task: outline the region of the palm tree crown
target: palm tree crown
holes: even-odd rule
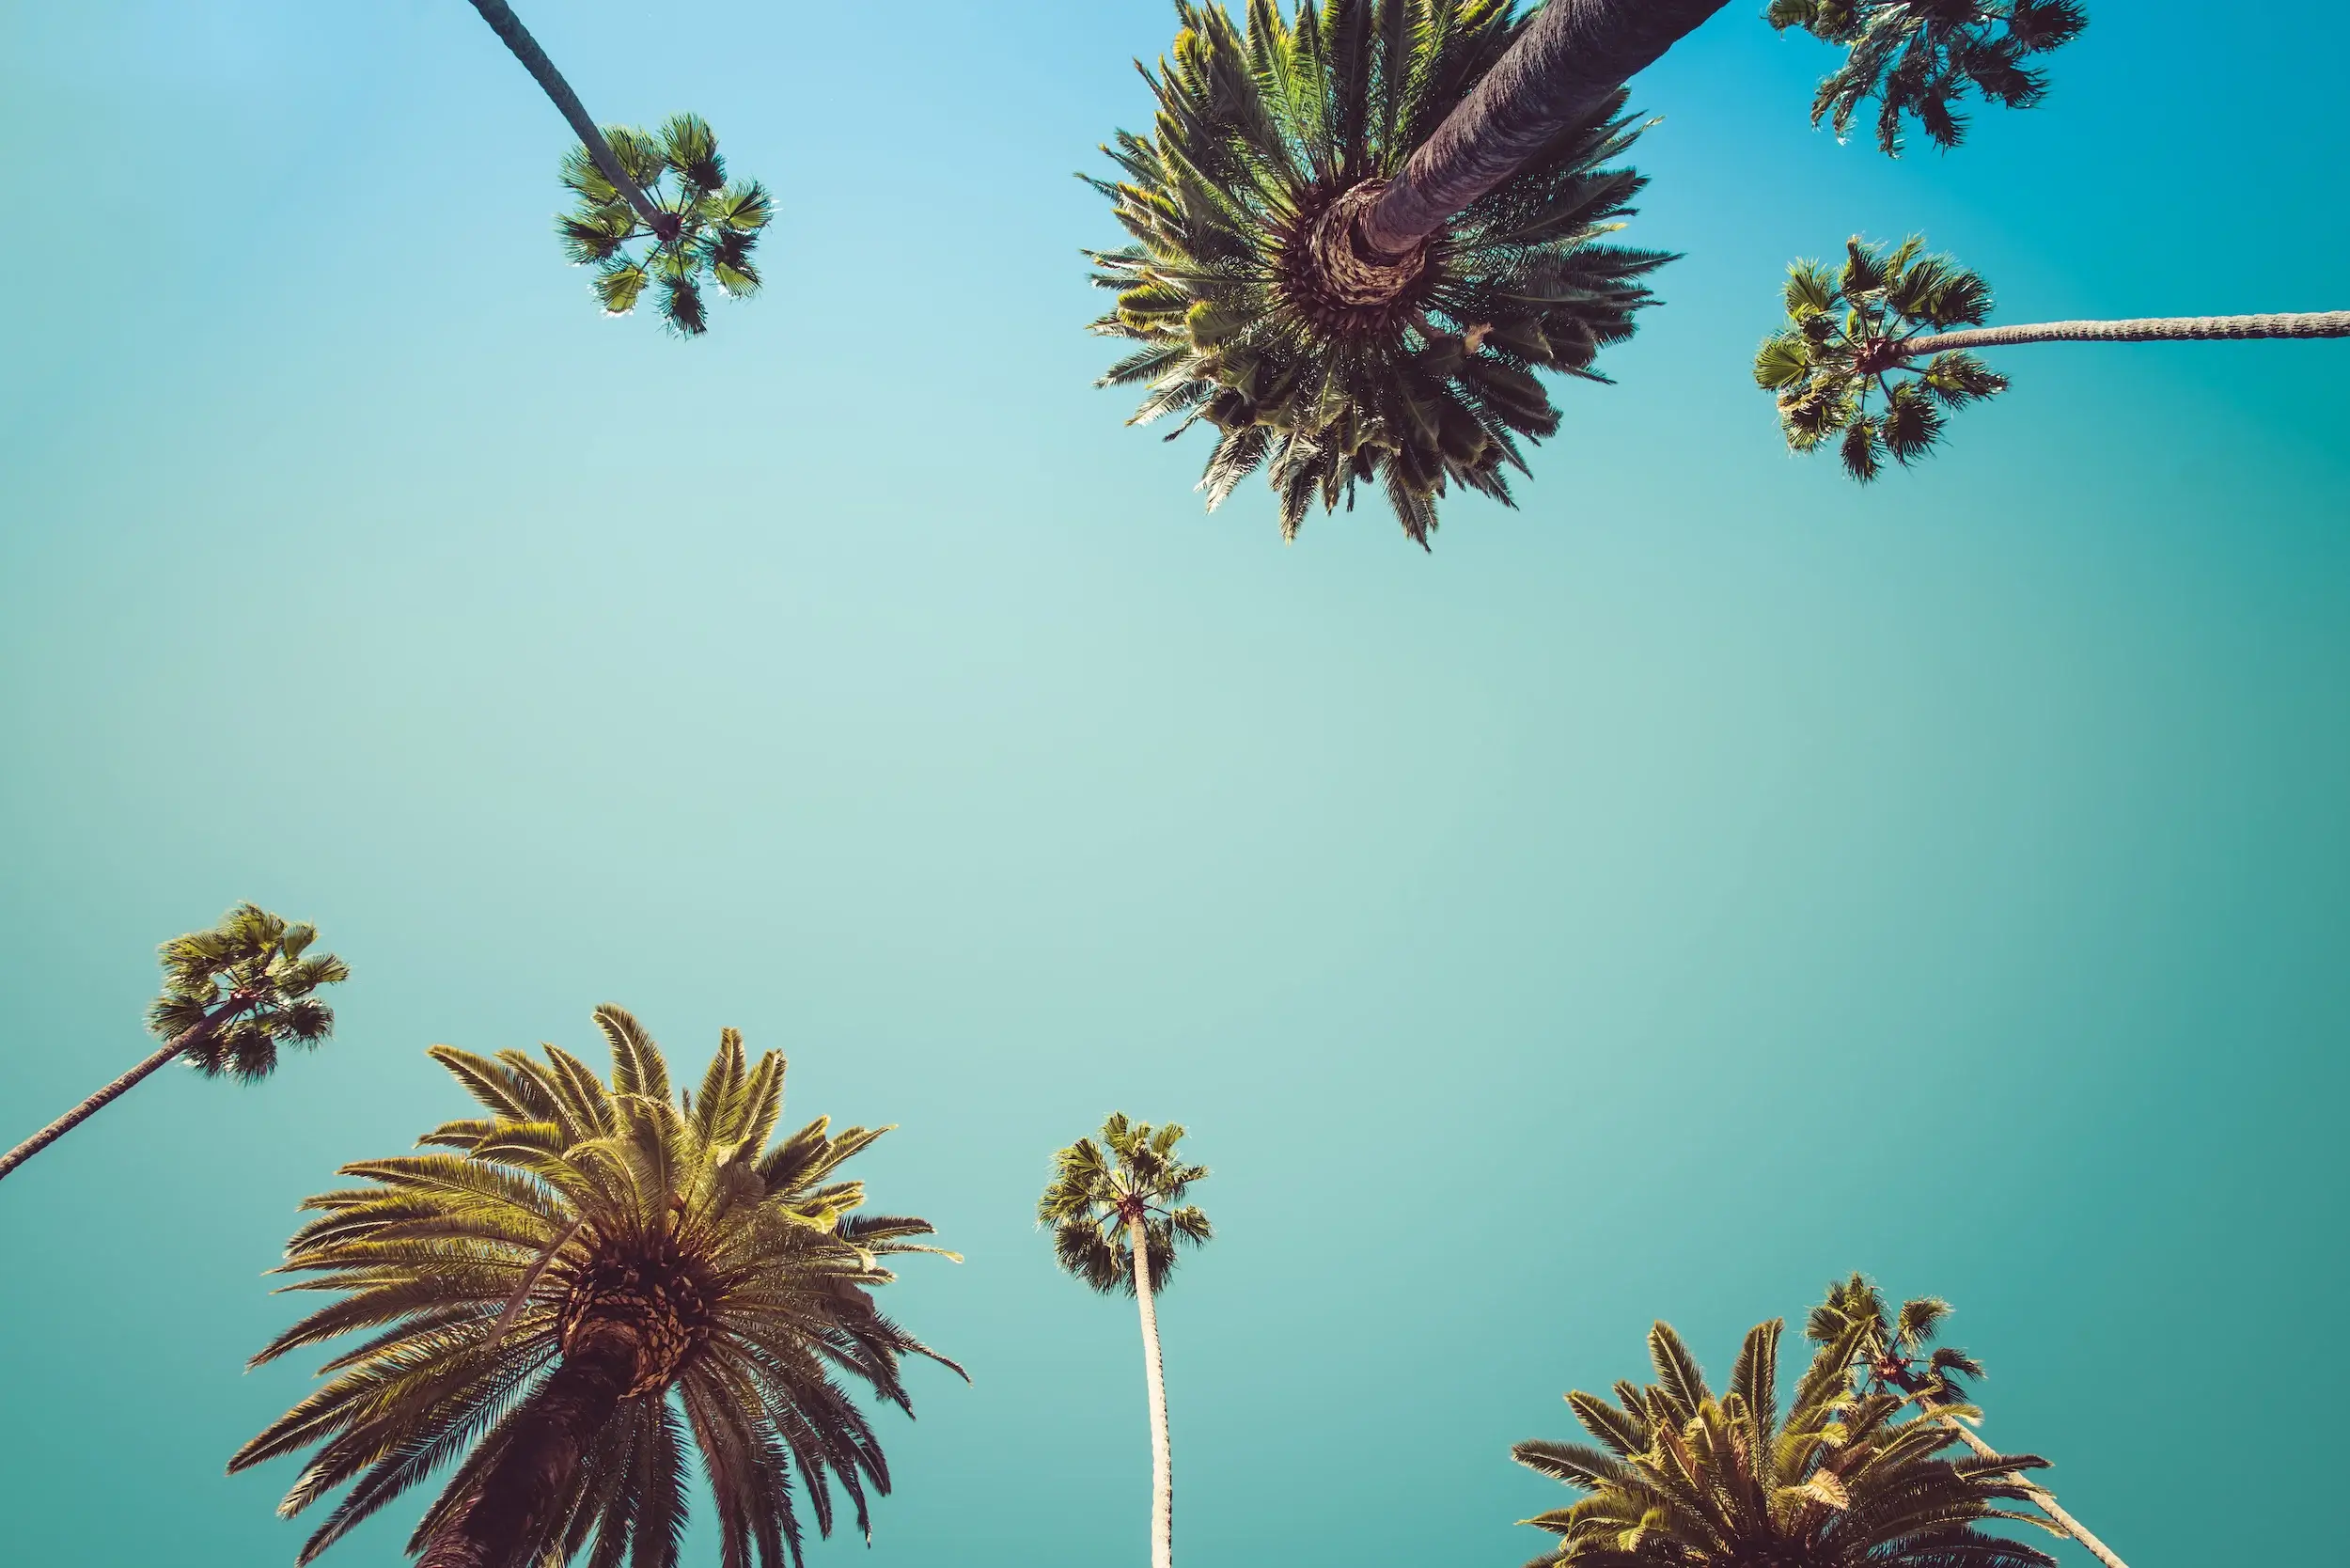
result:
[[[823,1118],[776,1142],[786,1063],[775,1051],[747,1061],[739,1035],[728,1029],[698,1089],[673,1095],[663,1053],[628,1012],[607,1005],[594,1014],[613,1055],[610,1083],[561,1049],[482,1057],[442,1045],[431,1052],[490,1113],[440,1126],[421,1140],[436,1151],[345,1166],[359,1184],[312,1197],[280,1271],[305,1277],[290,1288],[338,1294],[269,1343],[256,1364],[359,1330],[373,1336],[326,1363],[328,1382],[238,1451],[230,1469],[314,1450],[280,1510],[290,1515],[351,1484],[302,1553],[304,1562],[445,1465],[461,1460],[409,1544],[432,1567],[535,1568],[570,1560],[593,1543],[597,1567],[673,1565],[686,1515],[685,1448],[697,1448],[715,1502],[724,1562],[773,1567],[801,1559],[795,1487],[828,1534],[837,1482],[867,1526],[867,1488],[887,1493],[890,1474],[874,1432],[842,1384],[857,1383],[912,1414],[899,1359],[931,1352],[875,1309],[871,1292],[893,1278],[881,1262],[932,1229],[920,1218],[863,1216],[864,1187],[837,1169],[887,1129],[830,1131]]]
[[[563,162],[561,180],[576,197],[575,209],[556,220],[566,251],[574,263],[595,267],[593,290],[608,314],[628,315],[650,285],[657,290],[658,308],[667,327],[681,337],[697,336],[707,329],[706,282],[738,300],[755,294],[761,281],[749,255],[772,216],[772,202],[760,182],[729,182],[712,128],[696,115],[674,115],[652,133],[619,125],[602,131],[612,155],[653,210],[648,219],[606,173],[588,148],[575,145]]]
[[[1819,84],[1810,113],[1814,125],[1828,118],[1840,141],[1848,134],[1863,102],[1877,102],[1876,139],[1883,152],[1899,155],[1905,119],[1915,119],[1935,145],[1947,149],[1964,139],[1967,120],[1956,106],[1971,90],[1992,104],[2024,109],[2039,102],[2048,89],[2046,72],[2026,62],[2073,40],[2087,27],[2087,14],[2077,0],[1772,0],[1765,16],[1778,29],[1799,28],[1847,51],[1845,62]]]
[[[1811,260],[1792,265],[1783,293],[1788,321],[1758,350],[1754,371],[1758,384],[1776,393],[1782,431],[1792,450],[1810,451],[1835,436],[1845,470],[1863,483],[1879,476],[1886,456],[1906,466],[1928,454],[1942,437],[1947,411],[2006,390],[2007,382],[1964,350],[1935,353],[1921,368],[1911,362],[1916,338],[1960,324],[1982,322],[1993,303],[1983,279],[1944,256],[1922,255],[1923,241],[1914,236],[1890,250],[1852,239],[1841,270]]]
[[[1219,433],[1200,484],[1213,509],[1250,472],[1265,467],[1285,537],[1292,537],[1316,496],[1327,511],[1365,483],[1380,483],[1408,536],[1425,546],[1447,486],[1456,483],[1508,502],[1504,465],[1525,468],[1520,444],[1554,434],[1560,421],[1537,370],[1605,380],[1591,366],[1600,348],[1631,336],[1635,311],[1652,301],[1640,279],[1669,257],[1606,244],[1642,182],[1631,170],[1604,167],[1634,140],[1620,91],[1569,127],[1412,253],[1390,261],[1368,256],[1353,242],[1355,226],[1414,151],[1497,62],[1524,28],[1511,0],[1300,0],[1291,19],[1275,0],[1250,0],[1245,29],[1216,5],[1177,0],[1182,28],[1169,56],[1144,73],[1160,104],[1152,135],[1121,133],[1107,151],[1124,178],[1095,181],[1135,243],[1093,257],[1097,282],[1120,296],[1094,330],[1140,343],[1101,383],[1147,386],[1135,424],[1179,414],[1176,434],[1203,420]]]
[[[1933,1344],[1952,1308],[1940,1298],[1910,1298],[1894,1310],[1879,1289],[1864,1276],[1856,1273],[1847,1280],[1830,1284],[1822,1304],[1810,1309],[1805,1337],[1825,1352],[1841,1345],[1848,1349],[1855,1386],[1878,1392],[1894,1391],[1911,1399],[1923,1398],[1940,1405],[1971,1403],[1957,1379],[1983,1377],[1982,1365],[1959,1349]]]
[[[165,987],[149,1010],[149,1028],[162,1040],[182,1042],[179,1055],[209,1077],[227,1074],[250,1083],[268,1076],[277,1065],[281,1044],[310,1048],[332,1035],[334,1011],[315,995],[321,987],[348,980],[349,967],[332,953],[310,953],[319,933],[311,925],[291,922],[246,902],[228,912],[216,927],[173,938],[160,948]]]
[[[1105,1121],[1099,1140],[1084,1138],[1056,1154],[1055,1174],[1038,1206],[1039,1222],[1051,1228],[1058,1259],[1069,1273],[1102,1294],[1136,1293],[1130,1227],[1139,1219],[1145,1237],[1149,1288],[1159,1291],[1175,1265],[1177,1242],[1195,1247],[1213,1238],[1213,1227],[1199,1207],[1183,1202],[1190,1184],[1209,1175],[1207,1168],[1180,1161],[1175,1147],[1186,1130],[1176,1122],[1156,1128],[1116,1112]]]
[[[2033,1456],[1944,1457],[1958,1438],[1939,1422],[1904,1414],[1901,1399],[1853,1390],[1841,1344],[1824,1350],[1799,1382],[1783,1421],[1778,1414],[1777,1356],[1783,1325],[1773,1320],[1747,1333],[1725,1392],[1716,1395],[1675,1331],[1659,1323],[1649,1336],[1655,1385],[1617,1384],[1615,1403],[1577,1390],[1566,1398],[1593,1443],[1524,1442],[1513,1450],[1518,1462],[1590,1494],[1575,1504],[1527,1521],[1560,1541],[1528,1568],[2053,1568],[2053,1558],[1980,1527],[1988,1520],[2029,1519],[1998,1504],[2024,1496],[2012,1472],[2040,1465]]]

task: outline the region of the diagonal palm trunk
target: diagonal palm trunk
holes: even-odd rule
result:
[[[2126,1564],[2111,1549],[2057,1503],[2052,1494],[2019,1472],[2010,1477],[2024,1490],[2034,1505],[2096,1557],[2107,1568],[2126,1568]],[[1958,1435],[1981,1458],[1999,1458],[1998,1450],[1991,1447],[1956,1417],[1944,1413],[1930,1402],[1921,1401],[1921,1407],[1941,1424]]]
[[[1999,327],[1971,328],[1916,337],[1899,346],[1904,360],[1943,352],[2058,341],[2160,341],[2333,337],[2350,337],[2350,310],[2339,311],[2207,317],[2154,318],[2105,321],[2069,321]]]
[[[597,167],[624,196],[642,221],[665,240],[675,233],[677,218],[659,210],[623,169],[608,143],[571,86],[504,0],[471,0],[476,9],[542,88],[592,157]]]
[[[1514,45],[1418,149],[1356,225],[1357,246],[1371,258],[1405,258],[1459,212],[1505,180],[1563,131],[1589,118],[1615,90],[1724,6],[1727,0],[1547,0]]]
[[[182,1033],[33,1136],[0,1157],[0,1180],[23,1164],[149,1075],[207,1038],[226,1014],[225,1009]]]
[[[584,1457],[616,1412],[636,1371],[636,1339],[632,1333],[611,1331],[589,1336],[564,1353],[558,1367],[520,1414],[496,1460],[488,1467],[467,1501],[425,1542],[415,1568],[506,1568],[543,1540],[574,1493]]]
[[[1171,1568],[1172,1495],[1170,1445],[1160,1342],[1148,1265],[1148,1235],[1144,1218],[1137,1215],[1129,1220],[1136,1293],[1139,1307],[1152,1443],[1153,1475],[1152,1568]]]

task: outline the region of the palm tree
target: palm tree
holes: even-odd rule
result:
[[[1591,366],[1601,347],[1631,336],[1633,313],[1651,301],[1641,279],[1668,257],[1606,244],[1642,182],[1631,170],[1605,167],[1636,135],[1613,83],[1582,117],[1469,207],[1448,233],[1392,264],[1370,260],[1347,236],[1411,155],[1526,35],[1510,0],[1325,0],[1288,20],[1271,0],[1251,5],[1245,32],[1218,6],[1178,0],[1183,29],[1170,58],[1145,73],[1161,105],[1153,135],[1121,133],[1109,152],[1125,178],[1097,181],[1136,243],[1091,258],[1119,302],[1094,330],[1140,342],[1102,382],[1148,386],[1135,424],[1180,413],[1176,434],[1203,420],[1220,432],[1200,485],[1213,509],[1253,469],[1266,466],[1285,537],[1293,537],[1315,496],[1329,510],[1362,483],[1380,483],[1409,538],[1427,546],[1438,498],[1453,482],[1508,501],[1504,464],[1524,467],[1519,442],[1552,434],[1559,421],[1537,369],[1605,380]]]
[[[149,1029],[164,1043],[149,1057],[0,1158],[0,1179],[164,1065],[182,1058],[209,1078],[227,1074],[248,1083],[267,1077],[276,1068],[281,1045],[314,1046],[332,1032],[333,1011],[314,993],[348,978],[349,967],[332,954],[307,952],[318,933],[307,924],[292,924],[249,902],[231,909],[215,928],[176,937],[160,948],[165,988],[149,1009]]]
[[[2046,72],[2025,62],[2074,40],[2087,27],[2087,14],[2077,0],[1772,0],[1765,18],[1781,33],[1794,27],[1848,51],[1844,64],[1821,81],[1810,111],[1814,126],[1828,118],[1840,141],[1847,135],[1862,103],[1877,100],[1876,143],[1888,156],[1899,156],[1904,118],[1916,119],[1935,144],[1946,149],[1963,141],[1967,121],[1955,106],[1971,90],[1996,105],[2023,109],[2039,103],[2048,88]]]
[[[2009,382],[1984,366],[1973,350],[2055,341],[2146,341],[2350,337],[2350,311],[2049,322],[1997,328],[1981,326],[1992,308],[1991,292],[1982,277],[1946,256],[1923,254],[1923,241],[1915,235],[1890,250],[1852,238],[1841,270],[1812,260],[1794,263],[1784,291],[1787,323],[1761,345],[1753,368],[1758,385],[1776,394],[1782,432],[1792,451],[1808,452],[1836,436],[1845,471],[1864,484],[1880,475],[1886,456],[1906,466],[1928,455],[1943,437],[1948,411],[2006,390]]]
[[[568,83],[504,0],[472,0],[475,8],[547,94],[580,140],[563,163],[561,180],[577,198],[575,211],[558,219],[558,232],[572,261],[597,268],[593,288],[607,314],[630,314],[648,284],[658,284],[660,311],[667,327],[682,337],[706,331],[705,279],[731,297],[747,298],[760,284],[748,255],[772,216],[771,200],[759,182],[729,183],[709,124],[691,115],[673,116],[657,133],[595,124]]]
[[[421,1141],[440,1151],[345,1166],[356,1184],[311,1198],[279,1272],[304,1277],[287,1289],[338,1294],[266,1346],[254,1364],[363,1329],[372,1336],[325,1363],[324,1384],[237,1452],[231,1472],[289,1453],[314,1450],[279,1510],[290,1516],[350,1484],[299,1556],[304,1563],[446,1464],[460,1462],[408,1543],[424,1568],[559,1568],[589,1546],[596,1568],[673,1568],[686,1519],[684,1449],[695,1446],[714,1499],[724,1562],[770,1568],[802,1560],[795,1487],[806,1492],[820,1533],[830,1534],[837,1481],[870,1537],[867,1488],[886,1495],[890,1477],[877,1436],[842,1385],[854,1382],[912,1414],[899,1369],[902,1355],[936,1356],[876,1309],[871,1292],[893,1279],[882,1259],[932,1248],[907,1241],[932,1230],[921,1218],[863,1216],[864,1186],[836,1171],[888,1129],[829,1129],[822,1118],[771,1144],[783,1106],[784,1058],[773,1051],[748,1062],[738,1032],[728,1029],[698,1088],[674,1095],[663,1052],[630,1013],[608,1004],[594,1013],[613,1057],[610,1082],[551,1044],[540,1061],[513,1049],[487,1058],[440,1044],[430,1051],[490,1114],[440,1125]]]
[[[1155,1129],[1114,1112],[1104,1123],[1099,1143],[1087,1137],[1057,1152],[1054,1176],[1038,1205],[1039,1223],[1051,1227],[1058,1259],[1064,1269],[1103,1294],[1124,1292],[1136,1297],[1139,1309],[1153,1454],[1152,1568],[1171,1568],[1172,1512],[1171,1453],[1155,1300],[1175,1265],[1177,1242],[1197,1246],[1212,1238],[1212,1226],[1199,1207],[1183,1203],[1188,1186],[1209,1175],[1207,1168],[1179,1161],[1175,1147],[1186,1131],[1180,1123]]]
[[[1956,1435],[1981,1457],[1995,1457],[1997,1452],[1967,1425],[1964,1413],[1973,1407],[1958,1379],[1983,1377],[1982,1366],[1959,1349],[1931,1344],[1952,1308],[1937,1298],[1910,1299],[1894,1313],[1874,1284],[1856,1272],[1848,1281],[1830,1283],[1822,1305],[1811,1309],[1806,1336],[1825,1352],[1841,1346],[1856,1386],[1876,1393],[1895,1392]],[[2115,1553],[2062,1508],[2045,1488],[2018,1477],[2023,1496],[2109,1568],[2126,1568]]]
[[[1800,1381],[1783,1422],[1778,1418],[1777,1353],[1784,1324],[1775,1319],[1747,1333],[1726,1390],[1717,1398],[1677,1334],[1660,1322],[1648,1340],[1658,1383],[1615,1385],[1616,1404],[1577,1390],[1566,1399],[1594,1443],[1531,1441],[1512,1450],[1519,1463],[1590,1494],[1574,1504],[1526,1521],[1559,1539],[1528,1568],[2055,1568],[2047,1554],[1981,1528],[1984,1522],[2030,1518],[1998,1505],[2024,1495],[2013,1474],[2043,1463],[2029,1455],[1945,1458],[1956,1440],[1940,1423],[1912,1415],[1897,1396],[1855,1390],[1839,1343],[1821,1353]]]

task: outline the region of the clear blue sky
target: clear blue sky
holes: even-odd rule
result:
[[[1948,455],[1866,493],[1783,451],[1746,368],[1787,259],[1918,227],[1990,275],[2006,319],[2344,306],[2341,9],[2300,0],[2222,24],[2185,0],[2103,1],[2042,111],[1983,118],[1967,149],[1890,164],[1808,129],[1802,105],[1827,55],[1734,6],[1637,84],[1652,190],[1631,237],[1684,253],[1607,388],[1574,385],[1516,513],[1454,502],[1430,557],[1372,506],[1279,545],[1261,487],[1204,518],[1189,487],[1204,449],[1123,430],[1077,248],[1116,233],[1073,171],[1148,102],[1127,62],[1170,39],[1163,3],[526,3],[524,12],[601,118],[697,109],[780,198],[764,297],[690,346],[597,314],[549,235],[561,123],[462,0],[0,1],[0,1122],[27,1131],[138,1056],[154,943],[248,897],[318,923],[354,966],[335,1046],[256,1091],[166,1074],[0,1187],[0,1560],[239,1568],[290,1560],[300,1532],[271,1514],[289,1468],[223,1480],[228,1451],[306,1387],[307,1365],[239,1370],[290,1310],[260,1276],[338,1161],[397,1151],[460,1103],[423,1046],[590,1045],[589,1007],[619,999],[696,1065],[728,1023],[791,1053],[793,1108],[902,1124],[867,1168],[885,1206],[929,1214],[969,1262],[909,1268],[898,1309],[976,1377],[918,1376],[919,1422],[886,1428],[901,1492],[817,1562],[1084,1568],[1141,1560],[1148,1460],[1133,1313],[1057,1276],[1029,1215],[1051,1152],[1113,1108],[1190,1122],[1220,1234],[1165,1303],[1183,1548],[1196,1561],[1512,1566],[1556,1491],[1506,1461],[1512,1439],[1567,1433],[1561,1391],[1637,1372],[1647,1323],[1668,1317],[1723,1372],[1738,1333],[1854,1267],[1959,1304],[1953,1336],[1988,1361],[1992,1436],[2053,1457],[2059,1493],[2137,1564],[2320,1560],[2344,1450],[2304,1326],[2342,1294],[2350,906],[2350,344],[2031,348],[2003,359],[2016,390],[1957,422]],[[395,1563],[390,1525],[329,1561]],[[2250,1492],[2212,1468],[2243,1449],[2264,1467]]]

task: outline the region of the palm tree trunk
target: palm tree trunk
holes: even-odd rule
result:
[[[1901,347],[1904,360],[1936,353],[2058,341],[2161,341],[2350,337],[2350,310],[2338,311],[2206,317],[2153,318],[2107,321],[2068,321],[1992,328],[1969,328],[1914,338]]]
[[[209,1017],[174,1039],[0,1158],[0,1179],[4,1179],[19,1166],[195,1044],[214,1027],[216,1019]]]
[[[2126,1568],[2126,1564],[2107,1545],[2057,1503],[2054,1496],[2021,1473],[2013,1477],[2037,1508],[2063,1529],[2108,1568]],[[1980,1457],[1999,1458],[1998,1450],[1989,1445],[1956,1417],[1942,1413],[1930,1403],[1921,1402],[1923,1408],[1943,1425],[1958,1435]]]
[[[1172,1494],[1170,1445],[1160,1344],[1153,1296],[1148,1270],[1148,1240],[1145,1221],[1138,1215],[1129,1221],[1136,1291],[1139,1308],[1152,1442],[1153,1474],[1152,1568],[1171,1568]]]
[[[1499,184],[1563,131],[1589,118],[1616,89],[1723,7],[1727,0],[1548,0],[1492,71],[1419,147],[1356,226],[1360,245],[1371,257],[1393,259],[1406,257],[1460,212]]]
[[[527,1404],[470,1498],[424,1543],[416,1568],[503,1568],[540,1544],[572,1497],[584,1455],[614,1414],[634,1373],[635,1338],[622,1330],[583,1335]]]
[[[543,89],[588,151],[599,170],[610,180],[647,225],[657,228],[663,214],[623,169],[603,135],[569,85],[504,0],[471,0],[477,10]]]

